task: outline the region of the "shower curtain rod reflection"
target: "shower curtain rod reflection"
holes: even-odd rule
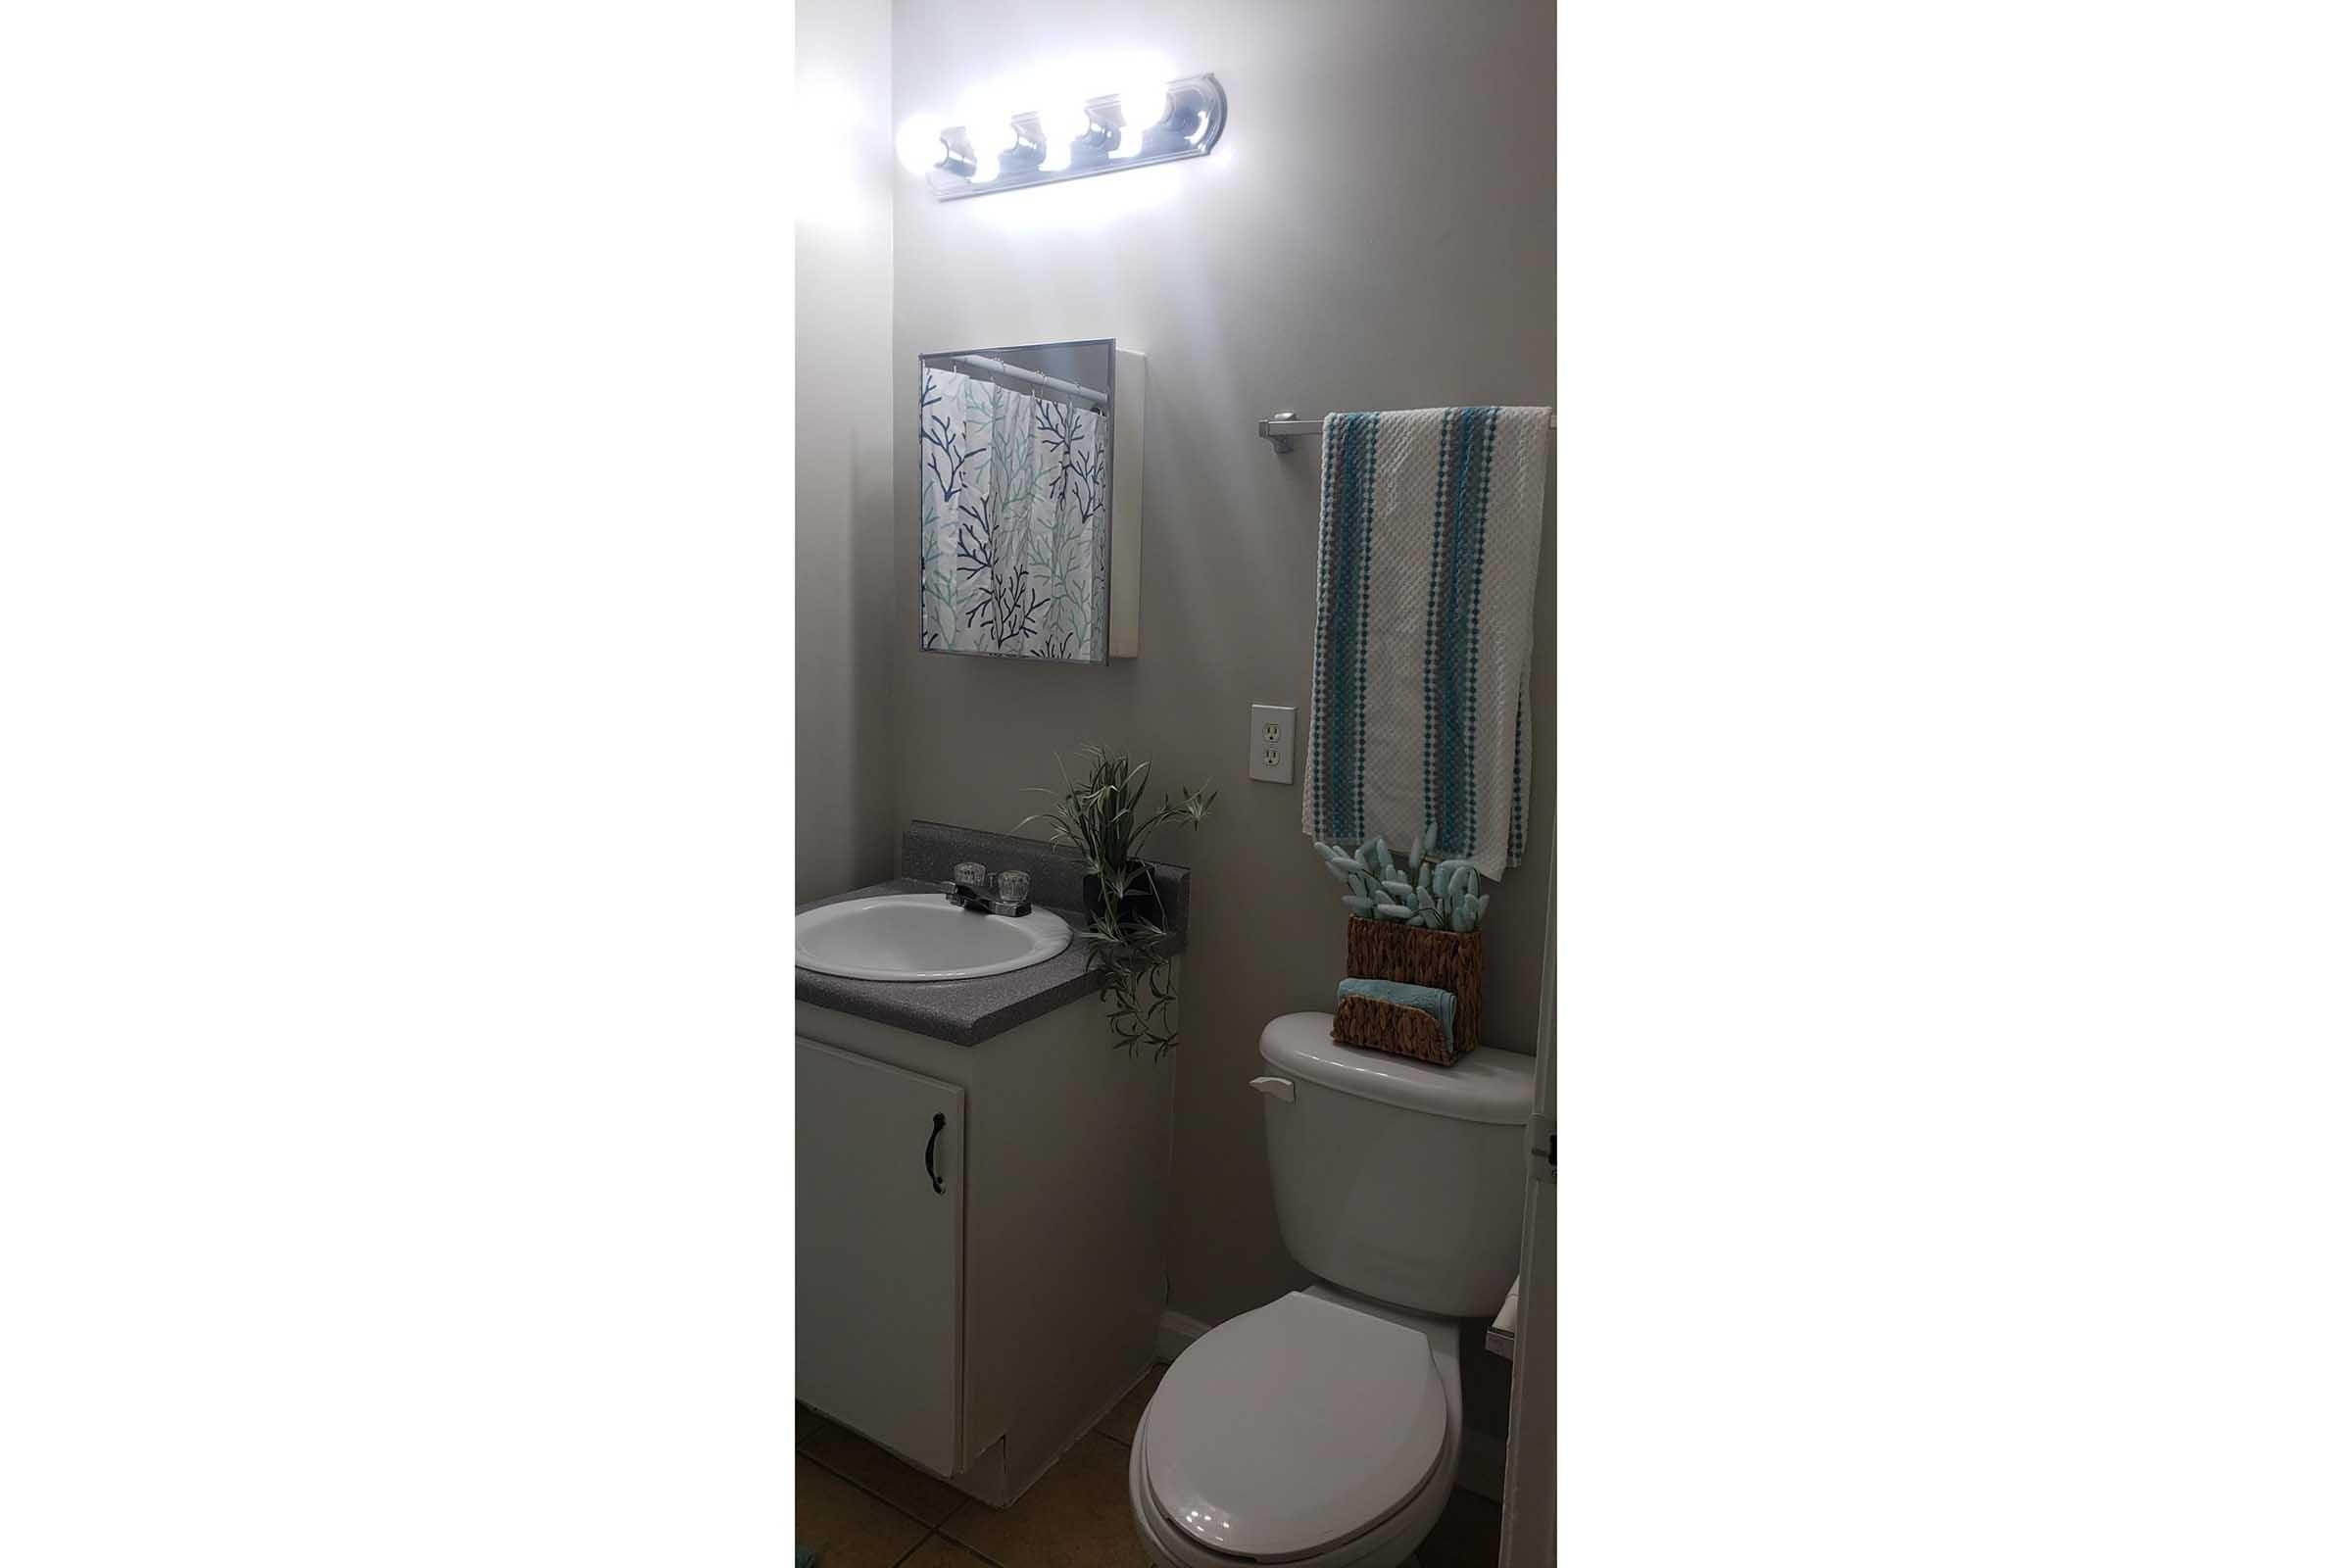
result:
[[[1090,401],[1099,409],[1107,405],[1107,394],[1076,383],[1036,372],[990,357],[977,355],[952,355],[952,363],[974,367],[987,373],[1011,379]]]

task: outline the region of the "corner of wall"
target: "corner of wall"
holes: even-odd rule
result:
[[[796,217],[796,805],[797,898],[806,899],[886,878],[895,866],[893,667],[888,632],[894,622],[892,322],[896,228],[892,104],[892,7],[865,0],[804,0],[796,16],[797,85],[809,121],[838,141],[806,159]]]

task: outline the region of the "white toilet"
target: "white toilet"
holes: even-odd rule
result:
[[[1269,1154],[1276,1206],[1287,1249],[1323,1282],[1223,1323],[1202,1337],[1170,1365],[1148,1407],[1130,1449],[1129,1497],[1148,1555],[1161,1568],[1229,1568],[1242,1563],[1287,1563],[1311,1568],[1399,1568],[1444,1511],[1460,1464],[1459,1318],[1492,1316],[1516,1276],[1528,1121],[1534,1105],[1534,1058],[1486,1049],[1447,1068],[1333,1043],[1328,1012],[1277,1017],[1261,1034]]]

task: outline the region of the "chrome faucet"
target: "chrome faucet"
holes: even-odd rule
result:
[[[989,892],[989,877],[985,867],[977,862],[961,862],[956,866],[953,880],[939,884],[945,897],[968,912],[1017,917],[1028,915],[1032,907],[1029,898],[1029,878],[1027,872],[1008,870],[999,874],[994,895]]]

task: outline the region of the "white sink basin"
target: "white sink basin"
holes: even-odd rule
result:
[[[878,896],[842,902],[802,912],[796,916],[796,961],[799,966],[845,977],[882,981],[937,981],[998,974],[1037,964],[1065,951],[1073,937],[1064,920],[1042,908],[1020,917],[968,912],[936,893]]]

